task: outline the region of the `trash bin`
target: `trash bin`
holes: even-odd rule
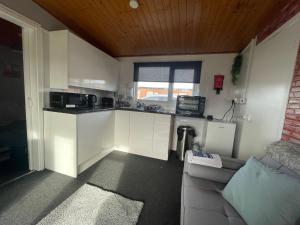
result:
[[[184,160],[185,152],[190,149],[192,149],[192,145],[194,137],[196,136],[194,128],[189,126],[179,126],[177,129],[177,133],[178,137],[177,142],[177,147],[176,151],[178,159],[182,161]]]

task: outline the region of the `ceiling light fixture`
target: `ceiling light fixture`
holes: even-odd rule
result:
[[[130,0],[129,2],[129,6],[133,9],[137,9],[139,6],[139,4],[137,0]]]

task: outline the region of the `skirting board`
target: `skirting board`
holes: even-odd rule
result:
[[[168,154],[164,156],[148,155],[142,154],[135,152],[129,151],[131,150],[127,147],[121,146],[116,146],[115,145],[114,150],[118,151],[132,154],[146,157],[157,159],[161,160],[168,161],[169,152]]]
[[[109,149],[95,156],[89,160],[85,162],[78,166],[78,174],[79,174],[87,169],[96,163],[114,150],[112,147],[111,149]]]

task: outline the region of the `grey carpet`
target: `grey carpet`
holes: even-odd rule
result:
[[[85,184],[62,203],[38,223],[38,225],[83,225],[81,224],[90,225],[135,225],[137,222],[144,203],[138,201],[130,200],[119,195],[88,184]]]
[[[139,225],[176,225],[180,224],[180,198],[182,171],[183,164],[176,159],[172,153],[168,162],[115,151],[106,157],[83,173],[76,179],[46,170],[41,172],[35,172],[17,181],[0,188],[0,225],[24,225],[35,224],[39,221],[87,182],[94,184],[106,190],[110,190],[130,199],[139,200],[144,202],[144,206],[138,222]]]

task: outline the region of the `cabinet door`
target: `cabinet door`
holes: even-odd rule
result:
[[[69,37],[69,77],[69,82],[71,86],[77,86],[96,89],[112,91],[116,91],[117,87],[118,80],[118,76],[119,62],[115,59],[80,38],[70,32]]]
[[[154,117],[154,123],[153,144],[153,157],[164,160],[168,160],[169,147],[170,143],[170,138],[171,120],[171,116],[169,115],[160,115],[156,114]]]
[[[100,112],[96,112],[92,113],[81,114],[77,116],[78,148],[78,166],[96,156],[111,150],[113,146],[114,142],[114,137],[113,139],[114,131],[114,116],[113,111],[104,111]]]
[[[45,167],[50,170],[70,176],[77,177],[77,146],[76,123],[76,115],[61,113],[44,111],[44,131],[45,153]]]
[[[128,111],[121,111],[117,110],[116,112],[115,110],[115,148],[118,150],[128,152],[129,150],[129,142],[130,122],[130,112]]]
[[[130,152],[141,155],[145,156],[152,157],[153,136],[154,120],[154,115],[153,113],[131,112],[130,113],[130,143],[129,141],[130,147]]]
[[[55,31],[49,32],[49,68],[50,84],[50,88],[65,89],[67,89],[69,80],[68,73],[68,65],[69,67],[68,60],[68,32],[67,30],[63,30],[61,31]]]

